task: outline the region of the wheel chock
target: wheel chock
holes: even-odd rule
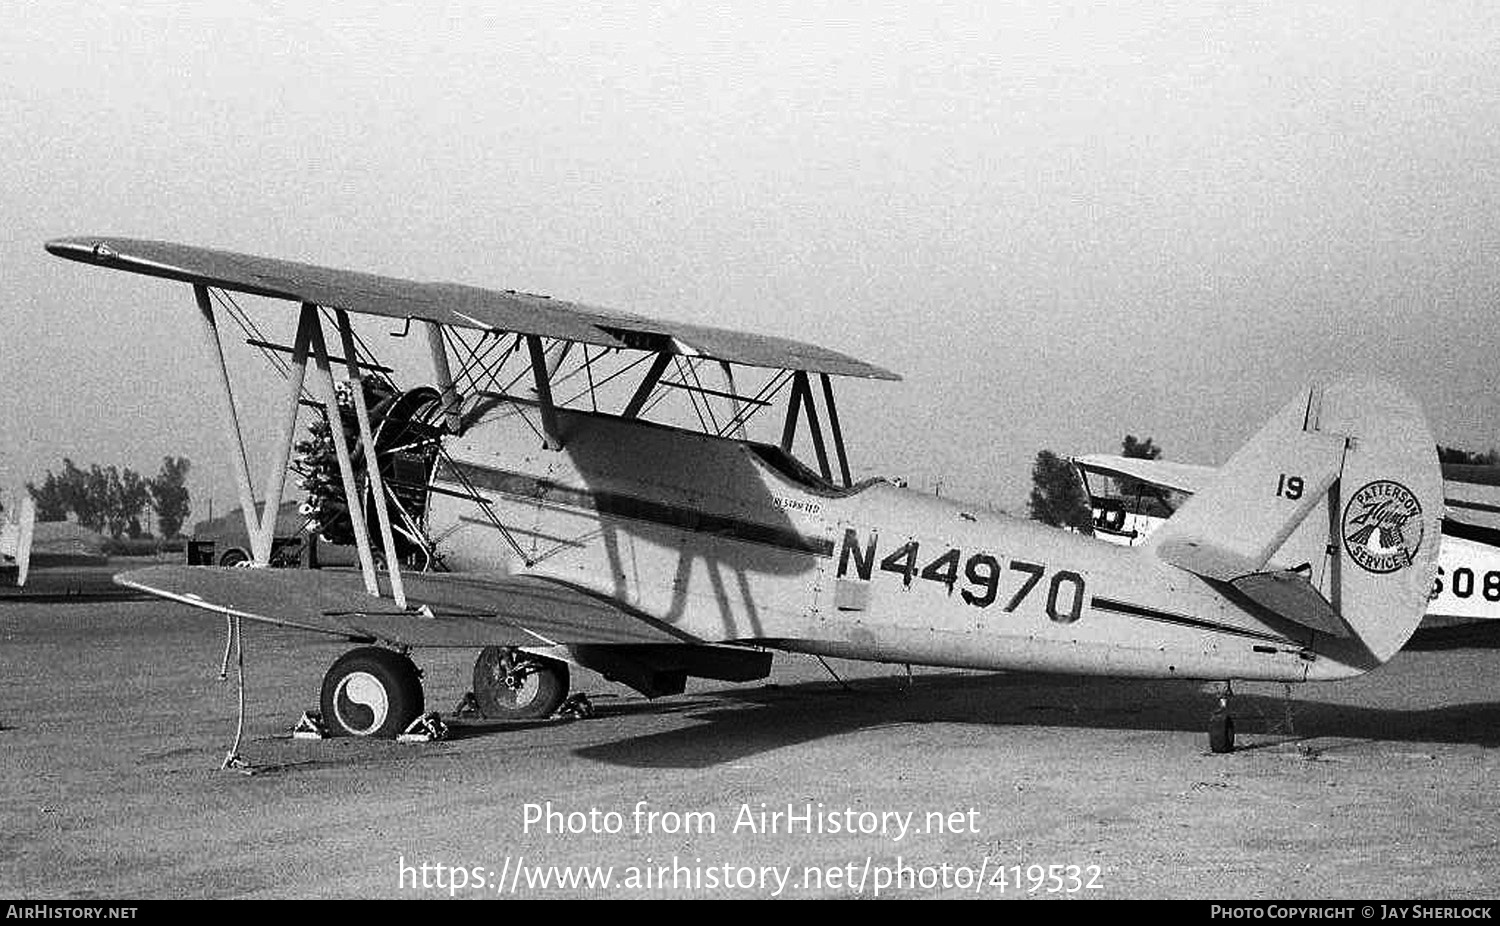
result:
[[[415,743],[439,741],[447,738],[448,732],[447,726],[435,712],[429,712],[418,717],[407,727],[405,731],[397,736],[397,741],[403,743]]]
[[[584,694],[580,693],[570,696],[558,709],[554,717],[563,720],[575,720],[591,718],[594,714],[594,707],[591,700]]]
[[[471,691],[466,693],[451,712],[455,717],[482,716],[482,711],[474,693]]]
[[[292,738],[297,739],[310,739],[319,740],[327,738],[327,731],[322,721],[320,712],[314,711],[304,711],[292,730]]]
[[[221,771],[232,771],[252,777],[256,772],[256,767],[237,753],[228,753],[221,765]]]

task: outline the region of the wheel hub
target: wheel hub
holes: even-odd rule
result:
[[[384,722],[389,712],[389,696],[381,682],[368,672],[352,672],[340,681],[335,691],[334,705],[338,720],[346,728],[358,735],[365,735],[379,728]]]

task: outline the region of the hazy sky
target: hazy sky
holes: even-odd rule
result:
[[[1218,463],[1305,382],[1356,372],[1398,378],[1421,399],[1439,441],[1477,450],[1500,444],[1500,66],[1500,7],[1493,3],[995,2],[508,4],[340,4],[332,16],[302,3],[49,2],[11,6],[0,36],[0,205],[5,223],[0,249],[0,487],[38,479],[65,456],[154,472],[163,453],[189,455],[197,497],[233,498],[189,288],[61,261],[41,251],[46,238],[90,232],[166,239],[413,277],[544,292],[646,314],[802,337],[902,372],[904,384],[845,382],[841,408],[856,468],[1021,510],[1035,451],[1116,451],[1125,432],[1152,435],[1172,459]],[[260,392],[248,425],[269,434],[272,393]],[[260,359],[242,356],[235,373],[269,388]]]

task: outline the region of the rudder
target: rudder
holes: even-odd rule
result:
[[[1209,579],[1228,583],[1245,596],[1283,617],[1332,637],[1354,637],[1378,664],[1391,658],[1413,633],[1425,609],[1436,566],[1443,508],[1442,480],[1433,441],[1419,406],[1401,388],[1380,381],[1343,381],[1324,390],[1310,389],[1286,406],[1231,458],[1211,485],[1194,495],[1146,544],[1162,559]],[[1369,668],[1370,658],[1347,651],[1348,640],[1337,644],[1338,660]]]
[[[1427,607],[1437,566],[1444,506],[1443,483],[1434,441],[1419,405],[1401,389],[1383,382],[1346,382],[1330,388],[1324,398],[1322,427],[1350,435],[1340,480],[1333,488],[1329,506],[1331,559],[1326,596],[1379,663],[1387,661],[1411,638]]]

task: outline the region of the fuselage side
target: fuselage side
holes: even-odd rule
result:
[[[1356,647],[1277,617],[1147,553],[875,481],[847,490],[830,486],[773,447],[600,414],[557,410],[563,450],[543,449],[534,408],[519,403],[448,441],[449,463],[437,468],[428,528],[447,567],[461,572],[531,572],[598,593],[708,642],[756,642],[787,650],[896,663],[1127,676],[1287,680],[1342,677],[1374,668]],[[483,507],[464,497],[472,491],[486,500]]]

